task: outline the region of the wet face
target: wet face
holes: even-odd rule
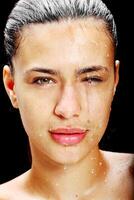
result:
[[[89,19],[91,20],[80,20],[47,24],[37,24],[24,28],[22,35],[23,37],[20,43],[19,49],[13,59],[13,63],[15,71],[13,79],[6,66],[4,70],[4,79],[6,88],[14,107],[19,108],[24,127],[29,137],[33,155],[43,155],[43,159],[49,159],[61,163],[70,163],[75,162],[81,159],[94,149],[98,148],[98,144],[104,133],[108,122],[112,100],[118,79],[118,67],[114,62],[114,49],[111,39],[102,22]]]

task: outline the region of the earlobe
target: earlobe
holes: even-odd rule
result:
[[[15,90],[14,83],[14,79],[9,66],[5,65],[7,66],[4,66],[3,71],[3,80],[6,91],[9,97],[14,108],[18,108],[18,104],[16,95]]]

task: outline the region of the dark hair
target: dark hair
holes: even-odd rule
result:
[[[117,34],[115,22],[113,16],[110,11],[104,3],[100,0],[19,0],[14,7],[9,16],[7,22],[4,33],[5,39],[4,41],[7,58],[10,65],[11,65],[11,62],[12,58],[15,54],[18,47],[19,43],[17,45],[17,41],[19,41],[21,31],[23,27],[32,23],[50,23],[54,21],[59,21],[63,19],[64,20],[69,18],[71,19],[84,18],[93,17],[98,19],[102,19],[105,23],[106,27],[110,34],[112,39],[115,46],[117,45]]]

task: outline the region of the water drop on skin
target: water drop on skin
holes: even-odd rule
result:
[[[64,166],[63,165],[64,172],[67,168],[66,163],[67,162],[65,157]],[[63,147],[65,148],[65,155],[66,155],[68,147],[67,146]]]
[[[104,171],[103,174],[106,175],[106,171]]]
[[[105,178],[104,181],[104,183],[107,183],[107,178]]]
[[[91,192],[94,192],[95,187],[93,187],[89,189],[84,192],[84,196],[87,197],[93,193]],[[93,200],[92,198],[91,200]]]
[[[96,157],[92,157],[89,159],[93,160],[96,160]]]
[[[95,176],[97,175],[95,171],[95,169],[91,169],[90,173]]]
[[[55,184],[57,188],[59,185],[58,183]]]
[[[67,166],[64,166],[64,170],[68,169],[67,168]]]
[[[104,171],[103,174],[105,176],[104,181],[104,183],[107,183],[108,181],[106,174],[106,171]]]

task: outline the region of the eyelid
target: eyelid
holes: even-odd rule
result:
[[[32,79],[32,83],[36,83],[40,80],[45,80],[45,79],[53,82],[54,83],[58,82],[57,81],[51,77],[49,76],[37,76]],[[47,80],[46,83],[47,85]],[[45,82],[44,83],[45,85]]]
[[[87,76],[81,79],[83,80],[81,81],[92,80],[100,82],[104,80],[103,79],[101,76],[95,75],[88,76],[90,75]]]

